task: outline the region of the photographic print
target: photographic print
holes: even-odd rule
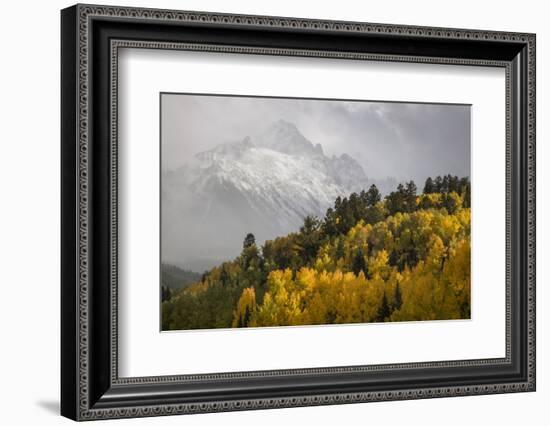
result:
[[[289,326],[469,319],[471,302],[470,239],[471,194],[470,173],[470,105],[173,93],[160,93],[161,208],[161,331],[178,330]]]

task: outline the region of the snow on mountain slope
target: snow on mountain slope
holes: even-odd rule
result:
[[[355,160],[345,154],[339,157],[326,157],[320,145],[314,145],[301,134],[294,124],[279,120],[271,125],[261,134],[253,138],[247,137],[238,142],[220,145],[210,150],[196,154],[194,164],[189,164],[177,170],[164,172],[162,178],[162,254],[164,262],[178,264],[199,272],[223,261],[232,259],[240,253],[244,236],[251,231],[259,244],[266,240],[298,230],[306,215],[323,216],[338,195],[345,196],[352,192],[367,188],[368,182],[363,169]]]

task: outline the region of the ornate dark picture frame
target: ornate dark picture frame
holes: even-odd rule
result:
[[[61,414],[75,420],[84,420],[362,402],[528,391],[535,391],[535,35],[531,34],[253,16],[82,5],[76,5],[61,12],[62,90],[61,145],[62,179],[61,388]],[[325,368],[172,376],[124,378],[118,377],[117,338],[117,52],[120,47],[172,49],[351,59],[503,67],[506,71],[506,201],[506,354],[505,358],[422,363],[355,366],[329,366]]]

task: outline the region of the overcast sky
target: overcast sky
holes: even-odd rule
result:
[[[314,144],[321,144],[326,155],[349,154],[361,164],[369,178],[379,179],[393,176],[398,180],[413,179],[421,186],[426,177],[449,173],[460,176],[470,176],[470,105],[423,104],[356,101],[349,102],[316,100],[189,95],[183,94],[163,94],[161,100],[162,104],[162,170],[177,168],[189,161],[195,153],[210,149],[222,143],[242,140],[246,136],[253,136],[260,133],[273,122],[282,119],[294,123],[303,135]]]

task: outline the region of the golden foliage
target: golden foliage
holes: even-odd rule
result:
[[[422,194],[416,198],[417,211],[396,211],[393,215],[386,215],[384,202],[378,202],[357,221],[326,213],[333,219],[331,231],[321,229],[318,221],[312,220],[301,231],[266,242],[260,251],[255,244],[245,248],[239,258],[216,267],[205,273],[200,281],[180,291],[163,304],[163,325],[166,329],[197,328],[278,326],[380,322],[385,321],[417,321],[470,318],[470,286],[470,208],[465,208],[465,193],[448,192]],[[345,219],[350,224],[344,232],[333,227]],[[376,213],[376,222],[369,219]]]
[[[262,304],[255,309],[250,322],[250,326],[270,326],[388,321],[411,321],[468,318],[470,314],[470,209],[462,209],[453,215],[437,210],[422,210],[411,213],[400,213],[374,225],[366,224],[361,221],[344,236],[328,242],[322,246],[312,267],[303,267],[294,273],[290,268],[270,271],[267,282],[267,290]],[[416,250],[415,264],[411,266],[405,261],[401,270],[395,265],[390,265],[390,251],[407,252],[411,246]],[[362,270],[358,275],[351,272],[354,254],[359,250],[371,254],[367,259],[368,278]],[[384,317],[383,297],[385,293],[388,315]],[[396,300],[396,286],[400,294]]]
[[[249,287],[244,289],[241,296],[238,301],[232,325],[234,327],[244,327],[248,326],[251,317],[254,313],[256,309],[256,298],[255,291],[253,287]]]

